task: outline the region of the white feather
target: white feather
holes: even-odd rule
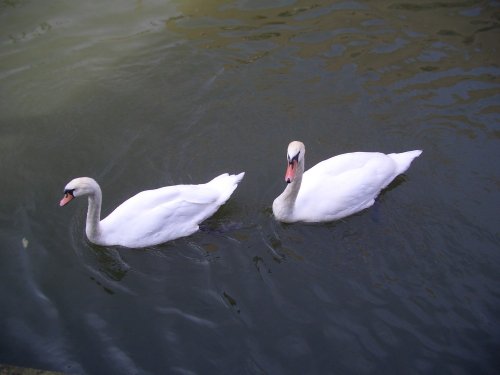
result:
[[[323,222],[336,220],[348,216],[371,206],[380,192],[384,188],[398,175],[404,172],[410,165],[413,159],[422,154],[420,150],[388,155],[376,152],[356,152],[339,155],[322,161],[304,173],[304,162],[305,146],[300,142],[295,141],[290,144],[288,150],[289,161],[294,154],[299,156],[294,178],[288,185],[285,190],[273,203],[273,211],[277,220],[285,222]]]
[[[105,218],[100,221],[101,199],[101,189],[95,180],[85,177],[75,179],[66,185],[65,191],[72,191],[75,197],[87,195],[89,199],[89,207],[87,215],[86,234],[90,241],[99,245],[118,245],[134,248],[151,246],[192,234],[199,229],[198,225],[217,211],[219,207],[227,201],[245,174],[231,175],[226,173],[215,178],[208,183],[197,185],[180,185],[163,187],[155,190],[142,191],[124,202]]]

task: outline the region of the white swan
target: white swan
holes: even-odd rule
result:
[[[118,245],[133,248],[146,247],[166,242],[181,237],[190,235],[199,229],[198,224],[215,213],[219,207],[227,201],[243,177],[245,172],[235,175],[223,174],[204,184],[194,185],[180,185],[163,187],[155,190],[142,191],[124,202],[105,218],[100,220],[102,196],[101,189],[94,179],[87,177],[76,178],[68,183],[64,190],[64,196],[59,205],[64,206],[75,197],[88,196],[88,208],[86,226],[86,234],[89,240],[93,243],[106,246]]]
[[[283,222],[326,222],[342,218],[362,210],[373,205],[375,199],[381,190],[387,186],[395,177],[408,169],[413,159],[422,154],[421,150],[410,151],[396,154],[386,154],[375,152],[358,152],[342,154],[323,161],[314,166],[304,173],[304,161],[305,147],[302,142],[294,141],[289,144],[287,153],[288,163],[285,179],[288,184],[283,193],[273,201],[273,212],[276,219]]]

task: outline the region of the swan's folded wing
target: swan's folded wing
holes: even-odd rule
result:
[[[163,205],[183,201],[201,204],[209,204],[217,199],[217,192],[212,189],[202,188],[198,185],[178,185],[174,186],[170,186],[157,189],[144,191],[137,194],[124,202],[113,211],[106,219],[114,217],[131,217],[139,215],[148,211],[153,210]]]
[[[316,176],[319,178],[329,176],[333,177],[349,171],[365,167],[367,163],[380,162],[384,162],[387,157],[385,154],[376,152],[355,152],[338,155],[320,162],[308,170],[304,174],[304,178],[311,176]]]
[[[140,192],[120,205],[104,219],[100,221],[99,229],[100,235],[104,238],[103,243],[116,244],[131,247],[144,247],[160,243],[191,234],[198,230],[198,224],[215,213],[220,206],[229,198],[244,174],[230,175],[226,173],[215,178],[206,184],[194,185],[178,185]]]
[[[153,243],[159,243],[194,233],[198,228],[198,224],[216,211],[219,206],[217,191],[206,186],[202,187],[198,185],[180,185],[176,186],[141,192],[118,207],[107,217],[101,221],[102,228],[115,243],[125,243],[129,245],[143,246]]]
[[[131,220],[131,230],[139,234],[142,234],[147,237],[152,236],[160,237],[162,242],[167,241],[172,238],[181,237],[193,233],[198,229],[198,225],[204,218],[204,214],[211,205],[206,203],[196,203],[181,199],[166,202],[152,209],[145,212]]]
[[[374,199],[382,188],[394,177],[395,169],[394,163],[383,154],[375,153],[356,153],[348,155],[353,163],[347,167],[342,163],[325,163],[321,168],[317,168],[310,174],[305,173],[295,206],[296,214],[302,217],[307,217],[309,221],[334,220],[351,214],[372,205]]]

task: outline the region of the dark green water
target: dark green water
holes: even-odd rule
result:
[[[500,1],[243,1],[30,1],[0,1],[0,250],[0,363],[78,374],[493,374],[500,369],[500,197]],[[230,200],[196,235],[147,249],[104,248],[87,243],[84,233],[86,203],[79,200],[64,208],[58,206],[65,183],[77,176],[92,176],[102,185],[104,214],[138,191],[170,184],[204,182],[221,173],[246,171],[246,176]],[[289,140],[300,139],[307,145],[307,167],[342,152],[424,150],[405,175],[397,178],[370,209],[338,222],[318,225],[283,225],[272,220],[271,203],[284,188],[285,154]]]

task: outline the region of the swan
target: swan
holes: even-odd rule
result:
[[[204,184],[167,186],[152,190],[142,191],[124,202],[105,218],[100,221],[102,197],[101,188],[95,180],[89,177],[75,178],[64,187],[64,196],[60,202],[60,206],[64,206],[76,197],[88,196],[88,207],[86,225],[86,234],[89,241],[97,245],[110,246],[117,245],[132,248],[138,248],[156,245],[181,237],[191,235],[199,229],[198,224],[214,214],[220,206],[226,202],[244,176],[243,172],[237,175],[223,174]]]
[[[385,154],[377,152],[357,152],[342,154],[323,161],[308,170],[304,174],[305,146],[301,141],[294,141],[289,144],[287,151],[288,166],[286,172],[285,179],[287,185],[283,193],[275,199],[272,206],[274,217],[279,221],[288,223],[297,222],[326,222],[336,220],[350,215],[372,206],[377,195],[398,175],[406,171],[413,160],[421,154],[422,150],[417,150],[400,153]]]

